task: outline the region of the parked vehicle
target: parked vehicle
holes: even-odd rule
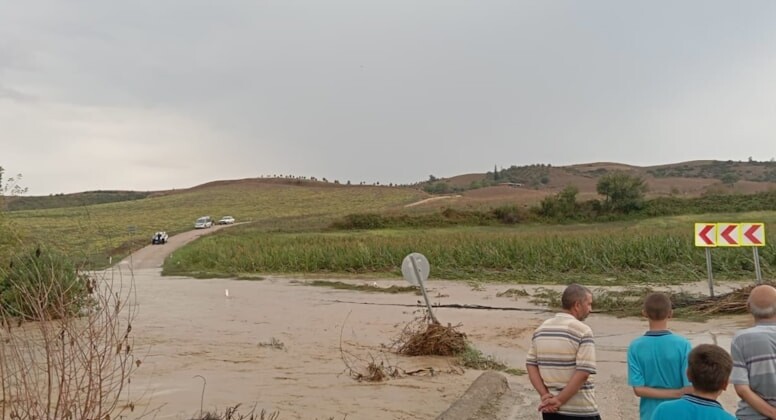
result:
[[[153,235],[152,240],[152,244],[163,244],[167,243],[168,239],[168,234],[164,231],[158,231]]]
[[[197,219],[194,225],[195,228],[198,229],[208,228],[212,227],[213,223],[212,217],[208,216],[204,216]]]
[[[230,216],[223,216],[218,222],[219,225],[222,225],[233,224],[235,221],[234,217]]]

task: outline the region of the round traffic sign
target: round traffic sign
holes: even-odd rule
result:
[[[419,286],[428,279],[430,271],[430,265],[426,257],[419,253],[411,253],[405,257],[402,263],[402,272],[404,279],[414,286]]]

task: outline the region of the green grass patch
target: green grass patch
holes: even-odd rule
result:
[[[505,372],[517,376],[524,375],[526,372],[522,369],[511,367],[489,355],[486,355],[469,343],[467,343],[465,349],[456,356],[459,364],[463,367],[480,370],[493,370]]]

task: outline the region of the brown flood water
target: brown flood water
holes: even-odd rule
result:
[[[304,285],[292,279],[271,277],[260,281],[221,279],[207,280],[161,276],[158,267],[173,247],[160,246],[142,250],[107,274],[133,280],[136,287],[135,354],[144,361],[132,382],[132,399],[142,398],[135,412],[149,410],[158,419],[184,419],[196,414],[200,408],[203,381],[198,375],[207,379],[203,404],[206,411],[236,405],[280,412],[280,419],[433,419],[455,401],[481,372],[470,369],[462,373],[445,357],[402,358],[383,350],[414,317],[419,296],[341,291]],[[523,367],[532,329],[551,314],[521,298],[496,297],[497,293],[515,286],[491,285],[475,290],[464,283],[428,280],[433,303],[475,304],[522,309],[510,310],[436,309],[435,314],[442,323],[459,324],[477,348],[514,367]],[[638,402],[626,382],[625,352],[630,341],[644,332],[645,323],[637,319],[619,319],[593,313],[587,321],[597,335],[596,344],[599,371],[595,380],[604,419],[638,419]],[[375,383],[358,382],[347,375],[340,348],[367,361],[373,358],[407,371],[426,369],[422,374]],[[733,333],[747,322],[746,317],[733,317],[706,323],[673,322],[673,330],[689,337],[695,343],[715,342],[727,348]],[[513,419],[539,419],[533,408],[537,398],[525,376],[508,376],[511,386],[529,401],[513,411]],[[733,411],[736,399],[731,387],[720,399],[727,410]],[[398,280],[377,280],[379,287],[404,284]],[[266,345],[274,340],[284,344],[281,350]],[[194,238],[180,235],[173,240],[183,242]],[[361,285],[374,280],[344,280]],[[532,286],[517,286],[532,291]]]

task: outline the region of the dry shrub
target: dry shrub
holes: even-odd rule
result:
[[[131,304],[134,297],[134,282],[108,276],[88,275],[89,305],[80,306],[78,312],[72,311],[72,301],[61,297],[71,296],[75,282],[61,281],[62,277],[83,279],[87,276],[81,271],[72,272],[64,265],[51,265],[41,257],[42,264],[29,272],[27,279],[33,282],[18,282],[6,272],[0,272],[6,280],[4,292],[14,295],[14,305],[0,305],[1,338],[0,353],[0,418],[37,419],[102,419],[117,418],[134,409],[135,402],[129,393],[130,377],[140,365],[140,360],[135,358],[132,328],[136,307]],[[20,307],[26,309],[24,314],[17,312]]]
[[[342,360],[345,366],[344,372],[357,381],[376,382],[381,382],[390,378],[395,378],[401,376],[400,369],[389,362],[384,353],[380,352],[381,361],[376,360],[372,353],[363,356],[347,349],[343,340],[343,333],[345,325],[350,314],[350,312],[341,326],[339,347]]]
[[[391,347],[399,354],[410,356],[453,356],[458,355],[465,351],[467,343],[466,336],[463,332],[458,331],[462,324],[454,326],[449,325],[445,326],[431,321],[429,314],[424,311],[420,315],[406,325],[399,336],[393,343]]]
[[[341,358],[346,367],[345,372],[352,378],[360,382],[381,382],[393,378],[401,377],[400,369],[389,362],[383,353],[383,360],[379,361],[370,353],[364,357],[358,355],[344,348],[340,345]]]
[[[239,408],[241,404],[238,404],[234,406],[226,408],[222,414],[216,411],[203,413],[190,419],[191,420],[276,420],[280,418],[280,413],[276,411],[272,412],[268,412],[263,409],[258,413],[256,413],[255,407],[246,413],[240,413]]]

